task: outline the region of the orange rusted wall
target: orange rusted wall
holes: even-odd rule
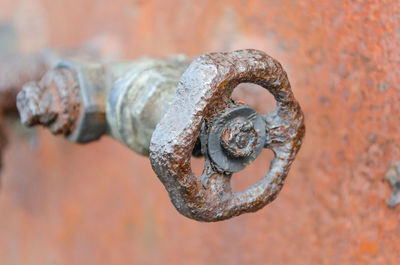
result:
[[[0,0],[0,22],[9,23],[16,31],[18,51],[35,52],[45,47],[63,49],[87,43],[100,46],[109,57],[136,58],[142,55],[161,56],[176,53],[184,53],[194,56],[205,52],[249,48],[261,49],[281,61],[288,72],[294,92],[305,112],[307,129],[305,140],[284,187],[276,201],[258,212],[215,224],[199,223],[180,216],[170,202],[166,191],[153,172],[148,159],[134,154],[118,143],[107,138],[93,144],[78,146],[41,130],[27,136],[10,123],[8,130],[10,137],[3,170],[0,197],[0,264],[185,264],[189,265],[206,264],[308,264],[400,264],[400,207],[391,210],[385,205],[392,188],[383,180],[389,164],[400,159],[400,2],[396,0],[345,1],[311,0],[231,0],[112,0]],[[268,165],[259,159],[254,166],[234,178],[236,189],[244,188],[265,173]],[[244,101],[253,102],[256,94],[249,93]],[[262,158],[271,158],[267,152]],[[201,168],[201,160],[195,166]]]

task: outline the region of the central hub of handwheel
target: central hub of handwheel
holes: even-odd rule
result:
[[[256,146],[258,134],[257,133],[252,122],[242,117],[237,117],[228,123],[225,127],[221,135],[220,141],[224,151],[227,155],[236,158],[241,158],[246,157],[252,154]]]
[[[221,169],[226,172],[238,172],[254,161],[261,152],[263,148],[265,140],[265,125],[261,116],[252,108],[246,105],[239,105],[224,112],[217,117],[210,130],[208,140],[208,149],[209,155],[214,163]]]

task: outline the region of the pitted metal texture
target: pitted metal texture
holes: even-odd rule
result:
[[[225,53],[210,53],[202,55],[192,62],[180,80],[175,97],[170,107],[157,126],[152,137],[150,147],[150,159],[153,169],[169,193],[172,202],[178,211],[185,216],[196,220],[209,222],[224,220],[244,213],[257,211],[276,198],[283,185],[292,163],[301,145],[305,132],[304,117],[300,107],[291,90],[287,75],[280,63],[263,52],[251,49]],[[277,102],[277,107],[273,112],[261,116],[266,128],[265,133],[264,146],[271,149],[274,153],[274,157],[267,175],[244,192],[234,192],[229,184],[233,173],[222,169],[211,159],[207,148],[210,143],[207,136],[219,114],[229,111],[236,105],[231,99],[232,92],[237,85],[244,82],[257,84],[265,88],[273,95]],[[192,173],[190,162],[192,151],[199,136],[201,140],[203,154],[205,158],[205,167],[202,175],[199,179]]]
[[[106,120],[106,105],[110,90],[117,79],[126,73],[130,67],[131,63],[127,62],[104,63],[100,62],[73,60],[61,60],[55,67],[47,72],[40,82],[30,82],[24,85],[17,97],[17,104],[22,123],[30,127],[36,125],[42,125],[48,128],[55,134],[60,134],[66,137],[71,141],[85,143],[97,140],[103,135],[107,133],[108,126]]]
[[[53,69],[46,73],[39,83],[33,82],[27,83],[20,92],[17,97],[17,106],[19,110],[22,123],[27,126],[42,125],[47,126],[55,134],[61,134],[67,136],[73,131],[76,120],[78,119],[81,105],[80,106],[79,88],[76,75],[68,69]]]

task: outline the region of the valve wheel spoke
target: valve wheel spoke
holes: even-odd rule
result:
[[[282,119],[275,111],[270,113],[262,115],[263,119],[265,123],[266,131],[266,135],[265,139],[264,148],[266,148],[271,149],[273,146],[278,145],[285,143],[288,139],[288,131],[290,127],[289,122],[283,119]]]

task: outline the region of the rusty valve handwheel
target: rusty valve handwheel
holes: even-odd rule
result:
[[[149,155],[153,169],[165,186],[175,207],[185,216],[202,221],[217,221],[260,209],[276,197],[282,186],[293,160],[301,145],[305,129],[303,114],[293,95],[285,72],[277,61],[262,52],[254,50],[242,50],[230,53],[214,53],[202,55],[191,63],[187,70],[188,60],[183,56],[173,56],[163,60],[146,58],[131,62],[100,63],[61,62],[53,69],[49,71],[39,83],[28,83],[18,95],[17,103],[23,122],[29,126],[41,124],[51,129],[53,133],[60,134],[75,142],[85,143],[97,140],[104,134],[108,134],[133,150],[143,155]],[[277,101],[277,108],[269,114],[261,115],[248,105],[233,101],[230,96],[235,87],[242,82],[255,83],[269,90]],[[237,193],[231,189],[230,180],[233,173],[240,171],[255,160],[264,147],[273,150],[275,157],[266,176],[245,191]],[[191,169],[191,156],[202,154],[205,158],[205,167],[201,178],[196,178]]]
[[[174,205],[180,213],[190,218],[202,221],[219,221],[260,209],[275,198],[281,189],[293,161],[301,145],[305,130],[303,113],[291,90],[287,75],[280,63],[263,52],[255,50],[241,50],[229,53],[211,53],[202,55],[192,62],[181,78],[172,104],[157,126],[152,136],[150,146],[150,158],[153,169],[166,188]],[[264,146],[274,151],[274,158],[265,177],[243,192],[234,192],[230,184],[231,174],[242,169],[256,158]],[[231,93],[237,85],[244,82],[257,84],[267,89],[277,101],[277,107],[273,112],[261,116],[249,106],[231,101]],[[202,153],[205,157],[205,166],[202,176],[198,179],[191,170],[191,156],[197,140],[200,139]]]

